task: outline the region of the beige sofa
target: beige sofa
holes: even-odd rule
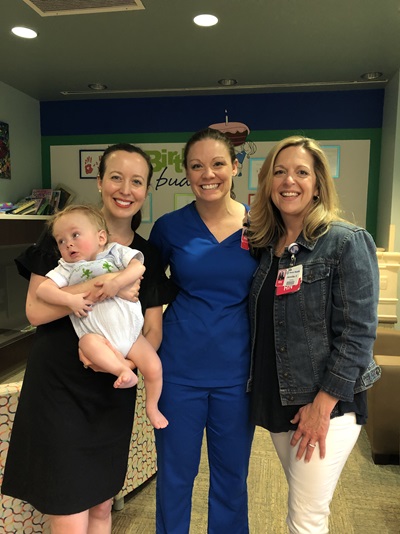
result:
[[[156,455],[153,429],[146,416],[144,403],[145,399],[145,392],[143,386],[143,378],[139,375],[139,380],[135,413],[135,418],[130,448],[127,472],[123,488],[114,499],[114,508],[122,509],[124,496],[148,480],[156,471]],[[39,533],[46,534],[50,533],[48,517],[40,513],[27,503],[4,495],[0,494],[0,532],[6,534]],[[18,402],[22,381],[8,384],[0,384],[0,488],[2,483],[4,469],[14,417]]]
[[[368,392],[368,407],[369,415],[366,430],[370,441],[373,460],[378,464],[398,464],[400,447],[400,330],[380,327],[377,331],[377,337],[374,347],[374,359],[381,366],[382,372],[381,377]]]

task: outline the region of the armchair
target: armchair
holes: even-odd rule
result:
[[[381,377],[368,392],[368,408],[369,414],[366,429],[371,445],[372,458],[376,464],[398,464],[400,448],[400,331],[389,328],[380,327],[377,331],[377,336],[374,346],[374,357],[376,362],[382,369]]]

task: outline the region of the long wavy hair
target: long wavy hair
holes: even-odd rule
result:
[[[339,214],[339,201],[327,159],[325,154],[319,145],[315,140],[301,136],[291,136],[280,141],[271,149],[259,172],[258,188],[251,206],[249,239],[253,248],[261,248],[277,241],[286,232],[284,223],[280,213],[272,201],[271,196],[275,162],[280,152],[286,148],[293,146],[300,146],[309,152],[313,158],[316,178],[316,186],[318,193],[305,216],[303,226],[303,236],[308,241],[313,241],[327,232],[332,221],[343,220]]]

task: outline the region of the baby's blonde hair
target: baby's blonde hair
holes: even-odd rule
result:
[[[76,213],[76,212],[85,215],[96,228],[98,230],[104,230],[108,237],[109,233],[104,215],[98,207],[93,205],[75,204],[66,207],[52,216],[47,223],[48,227],[53,235],[54,227],[55,223],[59,220],[65,215]]]

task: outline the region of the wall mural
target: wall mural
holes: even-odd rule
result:
[[[248,139],[248,135],[250,134],[250,129],[246,124],[239,122],[229,122],[227,111],[225,109],[225,122],[212,124],[209,127],[224,133],[231,141],[235,148],[236,156],[238,160],[238,177],[242,176],[243,163],[246,157],[249,159],[257,150],[256,144]]]

